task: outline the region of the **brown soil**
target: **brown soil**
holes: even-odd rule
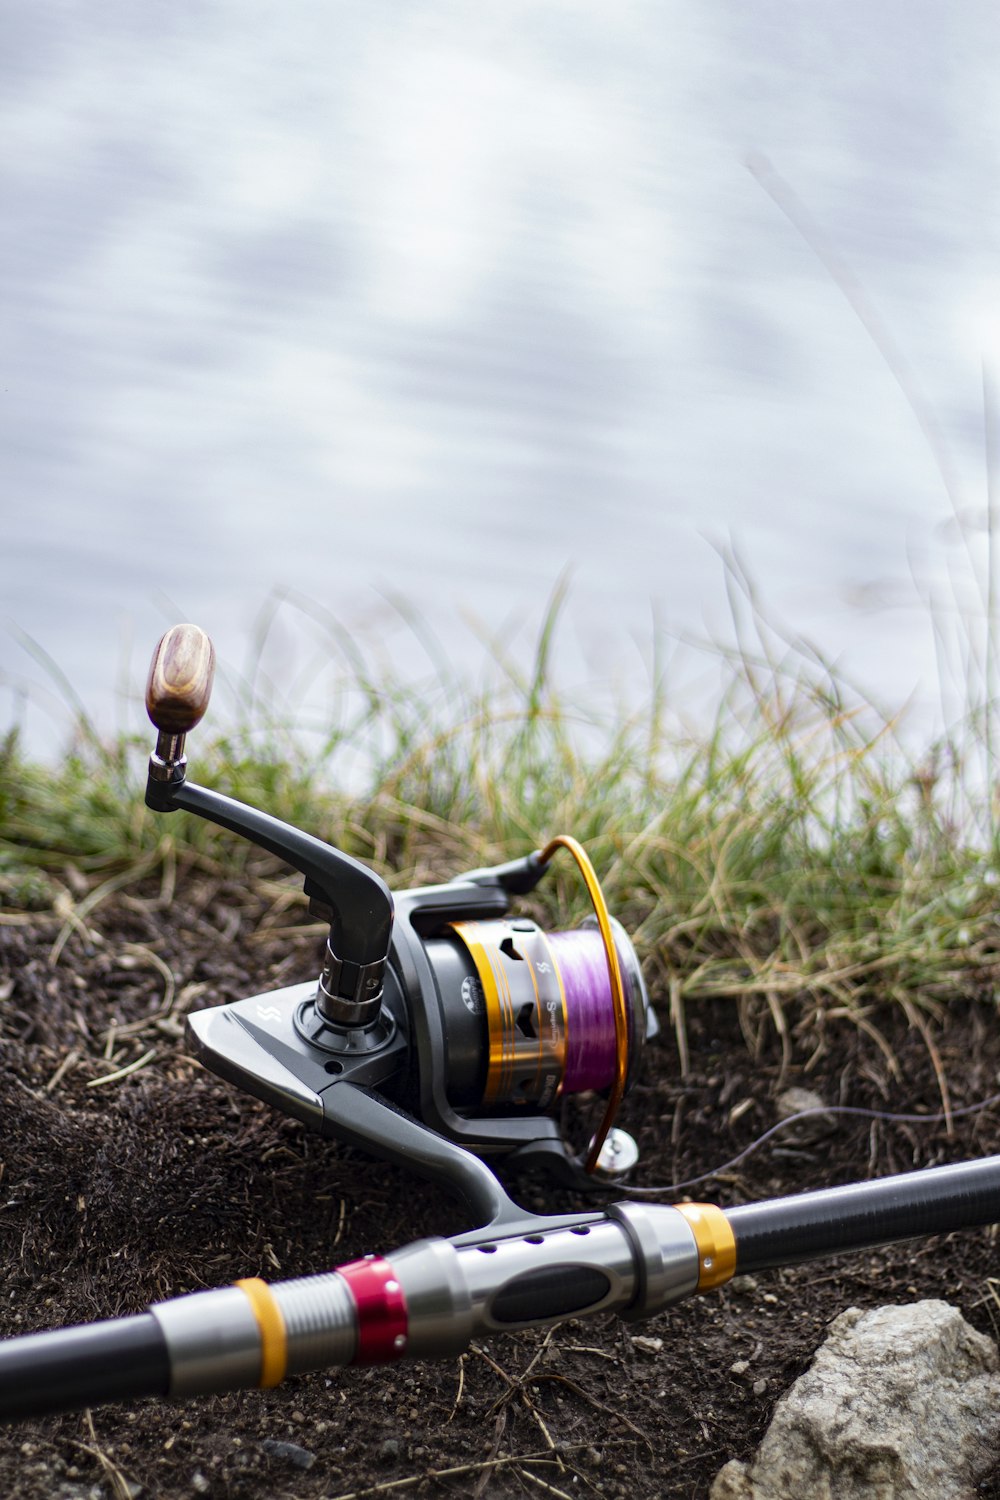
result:
[[[310,975],[319,949],[315,931],[293,930],[286,905],[233,886],[190,883],[168,913],[157,899],[115,895],[70,930],[54,964],[60,917],[0,915],[0,1287],[0,1335],[140,1311],[150,1301],[257,1273],[272,1279],[319,1271],[364,1253],[467,1227],[447,1196],[338,1145],[325,1143],[204,1072],[183,1050],[181,1014]],[[289,1380],[281,1389],[175,1404],[151,1400],[20,1424],[0,1435],[0,1492],[30,1500],[81,1500],[85,1496],[318,1497],[420,1495],[702,1497],[725,1460],[750,1454],[767,1425],[775,1400],[807,1365],[831,1319],[845,1308],[934,1296],[952,1301],[975,1326],[996,1337],[995,1235],[986,1229],[758,1277],[692,1300],[638,1328],[613,1319],[488,1340],[457,1361],[340,1371]],[[780,1045],[764,1017],[721,1001],[689,1009],[689,1076],[682,1080],[670,1031],[649,1049],[643,1080],[626,1103],[624,1123],[640,1138],[648,1181],[672,1181],[719,1164],[773,1123],[778,1086],[807,1085],[828,1101],[933,1112],[941,1101],[925,1038],[901,1024],[897,1009],[872,1015],[893,1050],[898,1077],[874,1035],[846,1022],[801,1026],[782,1077]],[[1000,1118],[994,1108],[956,1122],[955,1129],[843,1120],[819,1142],[781,1138],[694,1195],[729,1203],[1000,1151]],[[992,1005],[961,1004],[934,1033],[955,1107],[994,1093],[1000,1067],[1000,1032]],[[136,1073],[95,1088],[87,1083],[146,1056]],[[533,1188],[527,1206],[572,1207]],[[980,1493],[1000,1498],[1000,1469]]]

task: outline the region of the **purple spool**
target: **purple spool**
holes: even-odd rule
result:
[[[608,1088],[614,1080],[617,1054],[614,1008],[605,949],[598,927],[585,927],[569,931],[550,933],[547,937],[561,975],[566,1002],[566,1058],[562,1092],[571,1093]],[[633,1034],[632,995],[625,959],[616,941],[629,1023],[629,1040]]]

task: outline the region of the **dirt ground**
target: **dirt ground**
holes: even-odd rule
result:
[[[183,1012],[310,976],[320,948],[315,931],[296,929],[302,910],[231,884],[188,881],[168,911],[153,894],[112,894],[84,918],[0,911],[0,1335],[140,1311],[150,1301],[255,1274],[274,1279],[315,1272],[373,1250],[389,1251],[423,1235],[456,1233],[466,1225],[447,1196],[339,1145],[326,1143],[205,1073],[183,1050]],[[747,1279],[681,1305],[638,1328],[612,1319],[490,1339],[456,1361],[330,1372],[292,1379],[279,1389],[175,1404],[151,1400],[20,1424],[0,1433],[0,1493],[30,1500],[209,1496],[212,1500],[417,1495],[702,1497],[725,1460],[748,1455],[761,1437],[777,1398],[807,1365],[831,1319],[845,1308],[934,1296],[952,1301],[976,1327],[995,1337],[1000,1321],[994,1231],[981,1230]],[[932,1113],[941,1101],[927,1040],[905,1027],[892,1006],[871,1014],[898,1063],[898,1077],[875,1033],[845,1021],[800,1025],[784,1068],[777,1036],[762,1014],[721,1001],[688,1008],[689,1074],[683,1079],[671,1027],[648,1050],[641,1082],[626,1102],[623,1121],[642,1144],[642,1181],[673,1182],[722,1163],[774,1122],[779,1089],[806,1085],[827,1101]],[[783,1137],[692,1195],[727,1204],[1000,1151],[1000,1114],[995,1107],[945,1127],[842,1121],[819,1141]],[[1000,1075],[1000,1024],[985,985],[982,1002],[956,1004],[933,1033],[956,1107],[996,1092]],[[529,1189],[528,1207],[572,1208],[572,1201]],[[980,1493],[1000,1498],[1000,1467]],[[136,1062],[134,1072],[96,1084]]]

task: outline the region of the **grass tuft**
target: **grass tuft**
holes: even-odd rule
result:
[[[522,854],[567,831],[586,843],[612,906],[632,931],[656,989],[671,996],[673,1010],[706,996],[729,996],[739,1005],[748,1030],[774,1024],[786,1039],[790,1023],[847,1015],[864,1023],[874,1002],[896,1000],[916,1018],[955,996],[992,996],[998,952],[997,857],[992,814],[965,779],[955,738],[914,762],[901,751],[894,728],[811,647],[782,639],[761,621],[754,598],[732,565],[737,646],[719,654],[723,685],[700,729],[681,726],[662,682],[636,712],[614,716],[563,700],[553,680],[550,656],[563,591],[558,589],[527,672],[501,658],[479,684],[454,672],[437,652],[432,679],[416,683],[373,674],[356,643],[330,633],[329,656],[340,661],[335,709],[322,737],[306,750],[279,715],[265,723],[259,680],[246,697],[246,720],[221,735],[198,730],[188,744],[192,777],[308,830],[369,862],[400,889]],[[263,855],[232,835],[184,814],[152,815],[141,803],[148,743],[126,738],[101,745],[90,727],[55,769],[30,763],[12,733],[0,745],[0,908],[34,909],[70,884],[75,898],[152,879],[172,889],[178,865],[245,875],[275,873]],[[547,921],[570,926],[585,915],[588,901],[571,867],[558,862],[538,893]],[[349,785],[340,773],[349,754]]]

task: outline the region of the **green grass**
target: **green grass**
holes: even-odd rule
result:
[[[953,997],[992,995],[1000,934],[996,914],[997,849],[991,809],[977,800],[966,751],[982,746],[982,715],[963,731],[913,765],[887,722],[810,649],[781,643],[752,610],[733,650],[717,655],[722,678],[715,705],[698,729],[680,727],[662,681],[635,713],[607,716],[563,701],[552,679],[549,659],[562,596],[557,593],[526,671],[501,657],[478,686],[440,661],[431,681],[378,680],[353,644],[322,742],[299,748],[282,717],[268,720],[255,691],[242,724],[214,736],[208,723],[189,738],[190,775],[321,836],[372,864],[399,889],[537,848],[556,832],[572,832],[586,844],[614,909],[635,936],[655,990],[666,995],[682,1047],[685,1007],[705,996],[731,996],[748,1030],[773,1023],[787,1046],[791,1024],[825,1015],[847,1015],[869,1027],[874,1002],[897,1000],[915,1023]],[[88,911],[110,890],[158,878],[172,889],[179,869],[256,873],[269,868],[247,844],[197,819],[147,813],[141,795],[150,740],[100,744],[89,730],[56,769],[29,764],[12,734],[0,748],[0,905],[39,907],[65,896],[68,866],[86,877]],[[570,862],[558,862],[538,893],[548,921],[570,926],[586,912],[588,902]],[[337,778],[350,760],[351,789]]]

